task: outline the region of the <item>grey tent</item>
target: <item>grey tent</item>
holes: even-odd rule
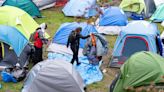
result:
[[[32,0],[36,5],[39,9],[40,10],[41,10],[52,7],[55,5],[56,1],[57,0]]]
[[[0,59],[0,67],[4,67],[13,66],[17,64],[15,63],[19,63],[21,67],[23,67],[27,65],[29,61],[30,57],[31,49],[32,49],[30,45],[26,45],[24,49],[21,53],[19,57],[19,59],[13,49],[8,45],[4,43],[1,43],[0,46],[1,51],[0,49],[1,52],[0,52],[1,54]],[[1,53],[3,51],[5,53]]]
[[[84,89],[84,85],[85,86],[81,77],[77,71],[76,73],[76,71],[72,65],[68,62],[60,60],[46,60],[44,61],[43,61],[34,66],[27,76],[24,83],[23,87],[22,92],[84,92],[83,87]]]

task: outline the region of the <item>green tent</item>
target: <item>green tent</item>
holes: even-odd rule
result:
[[[10,6],[2,6],[4,7],[0,7],[0,24],[2,25],[6,25],[11,26],[17,28],[28,40],[30,37],[30,36],[39,26],[31,16],[22,10],[16,7]],[[49,36],[50,35],[46,34],[46,37],[49,38]]]
[[[6,5],[14,6],[22,9],[32,16],[35,17],[41,17],[40,11],[39,11],[38,7],[34,4],[32,0],[6,0],[3,4],[3,6]]]
[[[164,73],[164,58],[156,54],[149,52],[139,52],[135,54],[128,59],[121,68],[121,72],[119,77],[116,83],[114,87],[113,86],[114,90],[110,92],[128,92],[125,89],[129,87],[137,87],[141,86],[148,85],[153,82],[156,83],[161,83],[163,79]]]
[[[164,21],[164,4],[160,4],[157,8],[153,15],[151,16],[150,20],[160,21]]]
[[[146,6],[145,5],[144,0],[122,0],[121,4],[120,5],[120,9],[121,7],[124,11],[135,12],[139,14],[144,10]]]

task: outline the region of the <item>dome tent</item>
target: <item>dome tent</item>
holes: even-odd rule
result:
[[[155,12],[156,8],[154,1],[155,0],[122,0],[120,5],[120,9],[121,7],[127,14],[127,15],[132,17],[133,16],[137,16],[135,17],[139,16],[138,17],[148,18]]]
[[[128,22],[127,16],[125,14],[122,10],[123,9],[118,8],[120,7],[115,7],[111,6],[111,7],[106,8],[108,9],[103,10],[103,12],[104,10],[103,15],[102,14],[99,18],[99,26],[126,26]]]
[[[65,6],[62,10],[66,17],[67,16],[78,16],[76,17],[82,16],[87,18],[93,16],[95,16],[97,13],[96,9],[95,9],[97,5],[96,4],[96,0],[70,0]]]
[[[97,31],[93,25],[88,24],[84,22],[79,23],[75,22],[71,22],[73,23],[66,23],[62,24],[58,30],[57,30],[56,34],[55,34],[52,42],[55,43],[66,45],[67,43],[68,37],[72,30],[73,31],[74,30],[78,27],[82,27],[82,32],[80,33],[84,36],[86,36],[90,34],[91,33],[97,33]],[[80,48],[83,48],[86,42],[86,39],[80,39]]]
[[[143,51],[144,52],[140,52],[136,53],[129,58],[124,64],[121,68],[120,70],[119,77],[118,75],[114,82],[113,80],[111,87],[110,85],[110,92],[127,92],[126,89],[131,87],[136,88],[142,86],[148,86],[153,83],[157,86],[161,83],[162,85],[160,86],[163,86],[163,83],[164,70],[163,65],[164,67],[164,59],[160,56],[156,54],[151,52],[147,52]]]
[[[110,64],[111,67],[120,67],[130,56],[136,52],[143,51],[150,51],[156,53],[162,53],[162,44],[160,39],[159,38],[159,32],[156,25],[152,23],[145,21],[132,21],[124,28],[122,30],[117,38],[112,55],[112,58]]]
[[[41,14],[38,8],[32,0],[5,0],[5,2],[1,5],[4,6],[6,5],[18,7],[19,8],[25,11],[30,15],[33,17],[41,17]]]
[[[30,45],[29,46],[28,41],[23,34],[22,34],[15,28],[8,26],[0,25],[0,66],[9,66],[16,65],[16,63],[19,63],[20,65],[20,67],[22,67],[27,64],[28,61],[30,56],[31,50],[32,49]],[[18,59],[19,57],[19,61]]]
[[[56,2],[56,0],[32,0],[36,5],[39,9],[40,10],[46,9],[54,6]]]
[[[71,64],[68,62],[56,59],[52,60],[46,60],[39,63],[33,67],[27,76],[27,77],[23,86],[22,92],[47,92],[45,91],[52,92],[84,92],[84,86],[85,86],[81,77],[77,71],[73,68],[72,64]]]
[[[4,7],[0,7],[0,24],[14,27],[18,30],[28,39],[30,38],[30,35],[40,26],[37,23],[29,14],[22,10],[16,7],[10,6],[2,6]],[[47,33],[46,35],[47,39],[49,36]],[[9,16],[6,16],[7,15]]]
[[[16,7],[10,6],[2,6],[4,7],[0,7],[0,24],[11,26],[17,28],[28,40],[30,37],[31,33],[33,33],[35,31],[38,26],[39,28],[39,26],[31,16],[22,10]],[[7,15],[9,16],[6,16]]]

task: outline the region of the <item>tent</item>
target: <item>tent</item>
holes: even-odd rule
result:
[[[23,87],[22,92],[84,92],[84,88],[85,86],[81,77],[79,74],[70,63],[65,61],[59,60],[46,60],[42,62],[41,62],[34,66],[27,76],[27,77],[24,83]]]
[[[117,7],[108,7],[107,9],[103,10],[103,12],[104,10],[103,15],[102,14],[99,18],[99,26],[126,26],[126,25],[128,22],[127,16],[125,14],[122,10],[123,9],[121,9]]]
[[[77,62],[74,62],[74,66],[77,71],[78,71],[82,78],[85,84],[88,85],[102,80],[103,79],[103,75],[100,69],[100,67],[102,63],[102,61],[99,62],[98,65],[89,64],[89,61],[87,57],[82,54],[84,53],[82,53],[84,49],[80,48],[79,47],[78,59],[79,57],[79,62],[81,62],[81,64],[77,66],[76,63]],[[48,53],[48,59],[52,59],[63,60],[67,62],[70,62],[72,58],[73,54],[70,48],[68,48],[64,45],[61,44],[51,43],[47,49]]]
[[[161,83],[163,86],[164,67],[163,69],[164,63],[164,58],[163,58],[158,55],[151,52],[140,52],[131,56],[121,68],[119,76],[112,84],[116,84],[110,86],[110,92],[131,92],[124,89],[132,87],[136,88],[142,86],[148,86],[153,83],[157,86]]]
[[[19,8],[25,11],[33,17],[41,17],[40,11],[39,11],[38,7],[34,4],[32,0],[5,0],[5,2],[1,5],[6,6],[4,5],[14,6]]]
[[[1,56],[0,66],[9,65],[14,65],[20,60],[20,64],[22,67],[25,63],[25,62],[28,58],[29,54],[31,51],[31,49],[29,45],[26,44],[28,44],[28,40],[16,29],[12,27],[0,25],[0,45],[1,48],[0,52],[1,50],[0,54]],[[19,57],[19,60],[18,59]]]
[[[160,22],[164,21],[164,15],[163,17],[164,13],[164,4],[162,4],[158,6],[157,9],[151,17],[150,20],[152,20],[156,22]]]
[[[96,9],[96,0],[84,0],[86,1],[82,0],[70,0],[65,6],[62,10],[65,16],[81,16],[88,17],[95,16],[97,13],[95,7]]]
[[[108,51],[108,45],[107,41],[103,35],[96,33],[92,35],[87,39],[87,41],[83,50],[83,54],[86,56],[87,56],[88,59],[90,64],[97,65],[100,63],[98,62],[102,60],[102,56],[107,55]]]
[[[143,51],[150,51],[154,53],[158,53],[162,54],[162,45],[161,41],[159,37],[159,32],[156,25],[152,23],[150,23],[146,21],[141,21],[141,20],[139,21],[133,21],[130,23],[124,28],[122,30],[117,38],[112,55],[112,58],[110,64],[111,67],[120,67],[130,56],[136,52]]]
[[[16,7],[10,6],[2,6],[4,7],[0,7],[0,24],[11,26],[17,28],[28,40],[30,37],[31,33],[32,33],[36,30],[37,26],[38,28],[39,26],[32,17],[22,10]]]
[[[5,42],[5,43],[10,45],[14,50],[16,52],[17,56],[21,56],[20,55],[25,46],[27,45],[28,41],[18,30],[12,27],[0,25],[0,41]]]
[[[160,6],[159,5],[164,3],[164,1],[162,0],[154,0],[156,7]]]
[[[19,57],[17,56],[15,52],[12,48],[11,46],[10,48],[10,46],[6,44],[1,42],[1,48],[0,48],[2,52],[1,51],[0,53],[2,53],[2,55],[0,61],[0,67],[6,67],[15,66],[18,62],[21,68],[22,66],[22,68],[28,65],[30,60],[31,52],[32,48],[30,44],[27,44],[22,51]]]
[[[121,4],[120,5],[120,9],[121,7],[124,11],[129,12],[134,12],[138,14],[140,14],[145,17],[146,17],[146,18],[151,16],[154,12],[156,10],[156,6],[155,5],[154,0],[122,0]]]
[[[80,23],[74,22],[70,23],[66,23],[62,24],[58,30],[57,31],[54,37],[52,42],[55,43],[66,45],[67,43],[68,37],[72,30],[74,30],[78,27],[82,27],[82,32],[80,33],[84,36],[86,36],[90,34],[91,33],[97,33],[97,31],[93,25],[88,24],[84,22]],[[86,39],[80,39],[80,48],[83,48],[86,42]]]
[[[46,9],[54,6],[56,2],[56,0],[33,0],[33,1],[39,9],[40,10]]]

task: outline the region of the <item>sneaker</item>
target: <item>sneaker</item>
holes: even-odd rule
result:
[[[82,63],[77,63],[77,67],[78,66]]]

